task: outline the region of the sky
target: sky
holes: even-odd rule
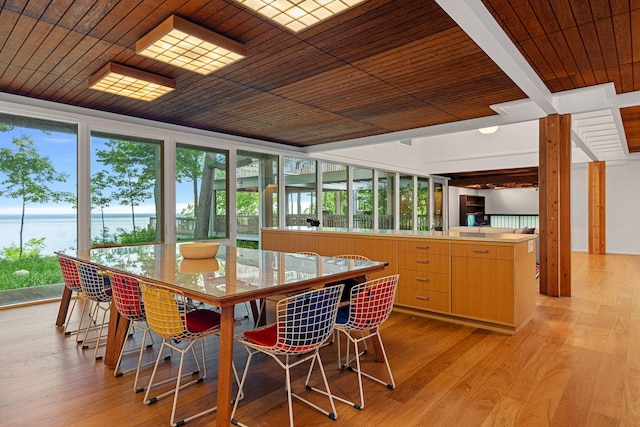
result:
[[[23,135],[29,136],[31,140],[35,142],[39,154],[43,157],[48,157],[56,171],[69,174],[66,183],[51,182],[47,184],[52,191],[66,191],[76,194],[76,174],[77,144],[75,135],[57,132],[47,133],[37,129],[29,129],[16,127],[12,130],[7,132],[0,132],[0,148],[9,148],[14,152],[15,146],[12,142],[13,138],[19,138]],[[69,204],[58,204],[50,203],[46,205],[38,204],[27,204],[27,214],[75,214],[76,210]],[[21,200],[0,196],[0,214],[21,214]],[[187,203],[192,203],[192,183],[178,184],[177,209],[179,213]],[[116,204],[105,209],[105,213],[130,213],[130,207]],[[155,209],[151,200],[147,204],[136,207],[136,213],[153,213]],[[108,140],[97,138],[92,138],[92,153],[97,149],[104,148],[104,143]],[[92,174],[104,168],[92,155],[91,170]],[[0,182],[6,179],[6,174],[0,171]],[[0,183],[0,191],[2,191],[2,187]]]

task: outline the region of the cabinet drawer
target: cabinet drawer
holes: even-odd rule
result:
[[[449,270],[449,257],[446,255],[433,254],[417,253],[400,253],[398,261],[399,269],[416,270],[415,271],[441,273],[448,274]]]
[[[449,305],[449,294],[440,292],[429,291],[412,288],[399,288],[397,303],[403,305],[425,309],[446,312],[450,312]]]
[[[428,272],[421,272],[413,270],[399,269],[400,277],[399,287],[403,287],[428,290],[440,292],[449,292],[449,275],[445,274]]]
[[[448,255],[449,251],[449,244],[442,242],[436,242],[432,240],[402,239],[399,242],[399,252],[428,254],[439,254]]]
[[[485,258],[498,259],[513,260],[514,256],[513,246],[503,246],[483,244],[464,244],[456,243],[451,245],[452,247],[452,256],[456,256],[476,258]]]

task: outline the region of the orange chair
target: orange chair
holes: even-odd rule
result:
[[[61,255],[57,255],[65,287],[71,291],[71,297],[73,300],[70,310],[65,321],[63,331],[65,335],[81,334],[84,330],[82,326],[84,315],[88,304],[91,305],[90,301],[82,291],[79,277],[76,262],[70,258]],[[76,330],[70,330],[69,327],[78,298],[82,300],[82,310],[80,315],[80,319]],[[90,323],[85,327],[90,327]],[[78,343],[82,342],[80,339]]]

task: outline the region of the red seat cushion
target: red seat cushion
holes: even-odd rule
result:
[[[265,347],[272,348],[276,347],[277,341],[278,324],[276,323],[260,329],[244,332],[245,338],[254,343]],[[302,343],[305,345],[291,345],[285,341],[277,344],[277,350],[287,352],[294,352],[303,353],[318,347],[318,344],[312,346]]]
[[[275,345],[277,337],[277,324],[273,324],[264,328],[248,331],[244,333],[245,338],[254,343],[267,347],[271,347]]]
[[[204,309],[199,309],[186,313],[186,319],[187,329],[193,333],[200,333],[214,329],[218,329],[220,326],[220,314],[212,310]]]

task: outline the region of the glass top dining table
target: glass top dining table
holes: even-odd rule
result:
[[[231,362],[233,357],[234,309],[235,304],[253,301],[275,295],[360,277],[384,270],[386,262],[356,260],[242,248],[220,245],[218,252],[214,258],[196,259],[185,259],[180,255],[179,244],[154,244],[80,250],[75,254],[60,254],[85,262],[93,263],[104,270],[129,274],[145,280],[166,285],[182,291],[188,297],[221,308],[220,351],[219,355],[216,426],[228,426],[230,422],[232,377]],[[114,368],[128,329],[128,321],[119,315],[112,304],[105,363],[108,367]]]

